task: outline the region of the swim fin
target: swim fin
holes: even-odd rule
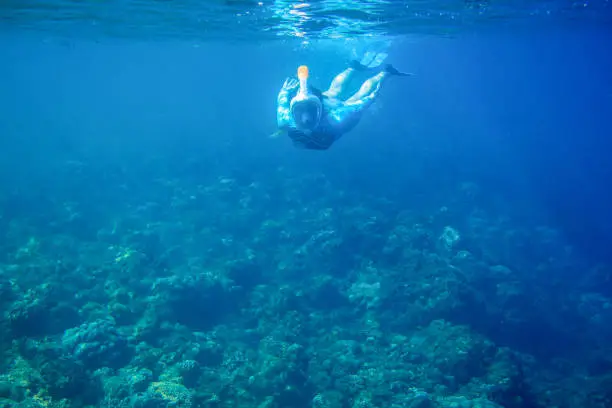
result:
[[[394,76],[414,76],[414,74],[412,73],[406,73],[398,71],[397,69],[390,64],[387,64],[385,67],[385,72],[386,72]]]
[[[359,71],[365,71],[377,68],[383,63],[388,56],[388,54],[383,52],[378,53],[374,52],[366,52],[360,61],[355,60],[351,61],[351,67]]]

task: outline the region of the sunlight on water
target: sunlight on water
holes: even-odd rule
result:
[[[423,0],[324,0],[302,1],[278,0],[222,0],[201,2],[194,0],[166,1],[144,0],[127,0],[111,2],[65,0],[61,1],[25,0],[6,0],[0,3],[0,23],[2,28],[7,29],[19,27],[47,31],[62,35],[84,37],[92,35],[101,36],[138,37],[148,39],[163,37],[178,37],[202,40],[213,39],[226,40],[255,40],[281,38],[297,38],[302,40],[347,38],[356,36],[422,34],[446,34],[471,26],[506,22],[545,21],[556,18],[575,20],[600,20],[611,22],[609,0],[555,1]]]
[[[385,7],[391,7],[391,2],[386,0],[349,1],[325,0],[316,3],[304,2],[297,3],[292,1],[276,0],[271,7],[275,14],[281,21],[274,29],[279,36],[292,36],[305,38],[312,32],[319,32],[323,38],[344,38],[351,35],[375,33],[382,34],[378,28],[384,17]]]

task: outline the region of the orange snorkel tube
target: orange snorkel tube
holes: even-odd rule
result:
[[[297,73],[298,77],[300,80],[305,79],[307,79],[309,75],[309,70],[307,66],[306,65],[302,65],[298,67]]]
[[[298,94],[302,94],[302,97],[306,97],[308,95],[308,91],[307,82],[309,75],[309,70],[307,66],[306,65],[302,65],[298,67],[297,74],[299,81],[299,89]]]
[[[299,89],[296,95],[291,99],[290,106],[291,114],[294,115],[294,120],[298,129],[307,132],[312,131],[319,123],[322,113],[322,104],[319,98],[315,95],[309,92],[307,81],[309,76],[309,71],[307,65],[302,65],[298,67],[297,74],[299,81]],[[304,118],[309,116],[312,118],[311,124],[307,128],[302,124]]]

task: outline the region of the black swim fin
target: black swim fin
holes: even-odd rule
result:
[[[350,66],[354,69],[358,71],[370,71],[375,69],[379,67],[384,61],[387,58],[388,54],[384,52],[366,52],[360,61],[354,60],[350,62]]]
[[[414,76],[414,74],[410,73],[406,73],[398,71],[397,69],[390,64],[387,64],[385,67],[385,72],[395,76]]]

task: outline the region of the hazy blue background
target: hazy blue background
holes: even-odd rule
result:
[[[344,67],[350,51],[339,42],[301,48],[297,43],[279,41],[236,44],[106,39],[98,41],[59,40],[40,34],[4,33],[0,38],[0,95],[1,178],[3,186],[30,193],[30,200],[54,192],[65,173],[54,173],[58,163],[84,161],[110,167],[158,156],[176,158],[175,163],[187,163],[189,157],[205,157],[212,167],[183,168],[194,178],[217,178],[240,172],[260,181],[280,166],[293,166],[297,172],[322,173],[339,185],[354,191],[404,199],[407,205],[451,183],[474,181],[490,192],[491,197],[512,202],[524,216],[544,216],[553,225],[562,226],[569,240],[594,258],[611,257],[610,145],[612,109],[611,27],[567,23],[548,26],[467,30],[453,38],[423,37],[395,41],[390,51],[390,63],[417,74],[414,78],[392,80],[360,126],[327,152],[295,150],[288,140],[267,138],[275,127],[275,97],[285,77],[294,73],[298,64],[307,63],[318,86],[326,87],[333,75]],[[26,210],[29,200],[21,196],[13,210]],[[124,177],[148,177],[126,171]]]
[[[0,3],[0,233],[0,405],[43,403],[46,391],[58,406],[141,406],[158,400],[170,388],[197,405],[307,407],[425,405],[484,406],[483,397],[507,407],[599,407],[611,405],[612,271],[611,127],[612,109],[612,20],[607,0],[538,2],[488,1],[315,0],[300,8],[293,1],[179,1],[53,2],[8,0]],[[309,64],[313,84],[323,89],[369,42],[390,43],[388,62],[416,76],[391,79],[358,126],[327,151],[298,150],[285,138],[274,138],[277,94],[284,81],[301,64]],[[334,404],[325,405],[315,392],[329,395]],[[383,30],[396,37],[368,37]],[[311,42],[294,37],[301,30]]]

